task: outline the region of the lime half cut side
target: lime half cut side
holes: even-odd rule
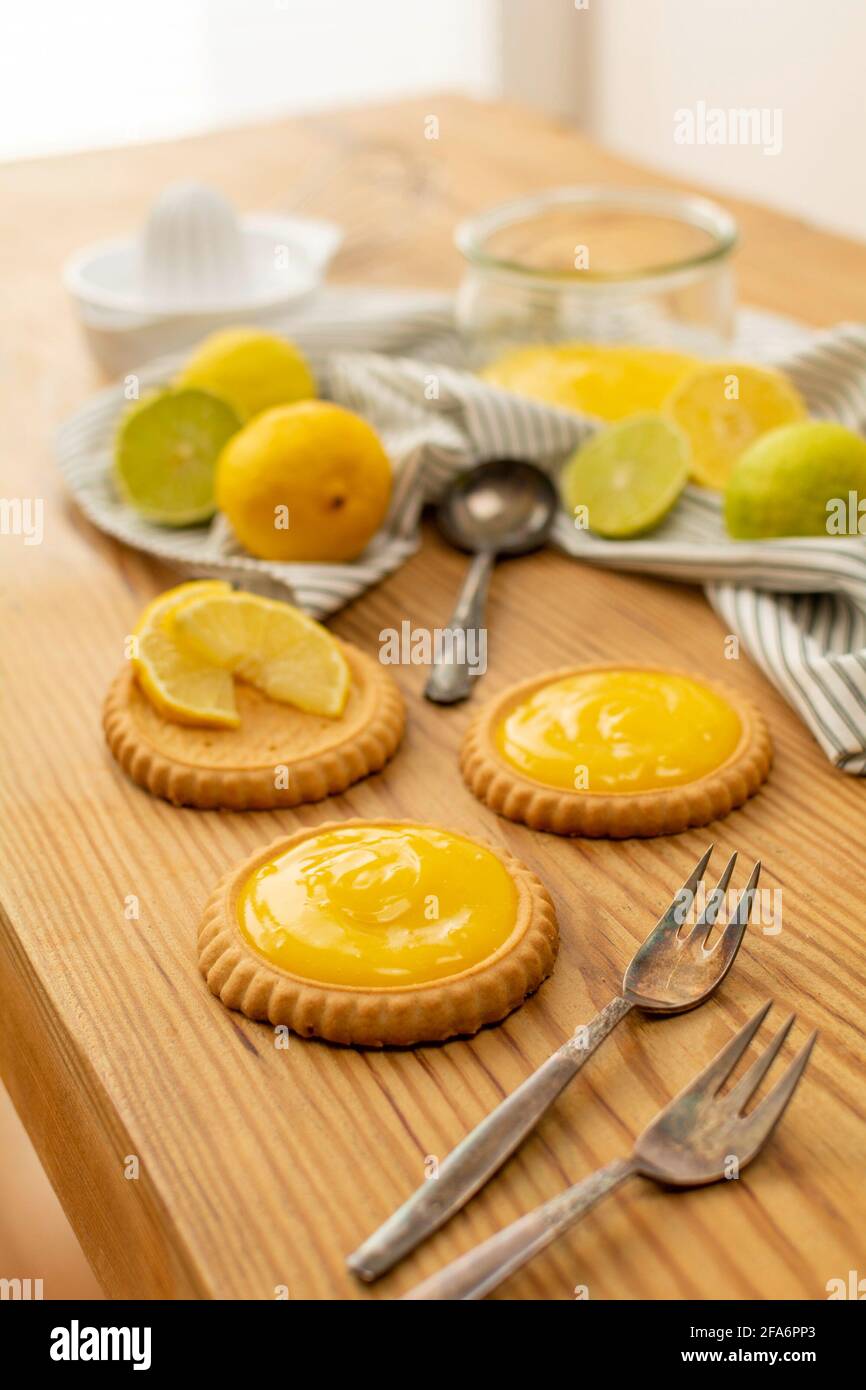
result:
[[[661,415],[649,413],[636,415],[602,430],[585,443],[565,464],[560,483],[562,499],[578,527],[585,527],[604,538],[623,539],[643,534],[659,524],[675,504],[687,481],[690,463],[689,443],[681,430]]]
[[[114,475],[121,497],[145,519],[157,524],[178,527],[193,525],[207,520],[215,513],[214,478],[217,458],[228,439],[238,430],[240,422],[232,408],[216,396],[198,389],[165,390],[145,397],[125,415],[120,424],[115,445]]]

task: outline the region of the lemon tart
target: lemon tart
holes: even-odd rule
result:
[[[470,726],[461,753],[462,773],[472,793],[498,813],[534,828],[562,834],[616,838],[674,833],[722,817],[757,791],[769,772],[773,752],[762,715],[740,695],[682,673],[647,667],[595,666],[549,672],[512,687],[482,709]]]
[[[252,1018],[338,1043],[377,1046],[439,1041],[502,1019],[532,993],[553,968],[558,940],[554,909],[545,888],[530,870],[504,850],[494,849],[460,833],[412,821],[352,820],[309,827],[276,841],[233,869],[218,885],[207,904],[199,934],[200,967],[211,990],[226,1005]]]

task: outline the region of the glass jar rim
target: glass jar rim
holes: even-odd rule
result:
[[[675,275],[722,260],[732,252],[738,242],[738,228],[735,218],[718,204],[702,196],[648,188],[630,188],[602,185],[579,185],[561,187],[496,205],[459,223],[454,234],[455,244],[467,261],[478,267],[539,284],[623,284]],[[590,269],[540,270],[519,261],[493,255],[484,250],[484,241],[494,233],[514,223],[528,220],[548,210],[569,205],[647,214],[680,222],[707,233],[713,241],[707,249],[688,256],[624,271],[594,271]]]

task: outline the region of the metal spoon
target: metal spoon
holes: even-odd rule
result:
[[[468,698],[473,683],[472,664],[466,657],[470,649],[470,633],[477,635],[483,628],[486,597],[493,566],[500,555],[521,555],[542,547],[548,540],[557,507],[557,493],[549,478],[535,466],[518,460],[504,459],[484,463],[456,478],[439,504],[435,518],[442,535],[451,545],[474,555],[447,628],[453,636],[431,671],[424,693],[427,700],[448,705]]]

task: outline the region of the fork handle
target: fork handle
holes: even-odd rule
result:
[[[601,1199],[637,1170],[634,1160],[630,1158],[615,1160],[505,1228],[489,1239],[457,1259],[404,1296],[406,1300],[478,1300],[485,1296],[547,1246]]]
[[[517,1148],[603,1040],[633,1006],[618,995],[591,1022],[580,1029],[456,1146],[439,1167],[438,1177],[425,1181],[409,1198],[347,1261],[349,1268],[359,1277],[368,1282],[384,1274],[462,1208]]]

